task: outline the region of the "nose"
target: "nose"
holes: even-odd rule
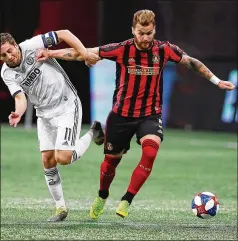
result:
[[[144,37],[143,35],[143,41],[149,41],[149,37],[145,35]]]
[[[14,56],[11,54],[7,54],[7,58],[11,61],[13,60]]]

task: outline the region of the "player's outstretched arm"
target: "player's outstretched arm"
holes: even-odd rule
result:
[[[212,82],[212,83],[216,85],[221,89],[232,90],[236,87],[230,82],[221,80],[214,75],[202,62],[185,54],[184,53],[181,60],[179,63],[184,65],[188,68],[193,70],[198,73],[203,77]]]
[[[22,91],[15,96],[15,111],[10,114],[8,118],[9,118],[9,124],[12,126],[16,127],[19,122],[20,121],[22,116],[25,112],[27,107],[27,100],[24,93]]]
[[[67,48],[63,49],[55,50],[43,49],[39,50],[37,55],[38,61],[43,61],[47,59],[48,58],[54,58],[69,61],[84,61],[84,59],[82,55],[74,49],[72,48]],[[98,55],[98,48],[91,48],[86,50],[93,56],[99,60],[100,59]]]
[[[90,62],[88,63],[95,64],[98,60],[98,58],[94,55],[88,52],[80,40],[73,34],[68,30],[58,30],[60,31],[56,31],[59,41],[59,42],[63,41],[67,43],[68,45],[74,49],[81,55],[84,60]]]

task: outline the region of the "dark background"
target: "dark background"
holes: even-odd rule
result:
[[[202,61],[220,78],[226,80],[230,71],[237,68],[237,19],[237,13],[238,5],[237,1],[187,1],[179,0],[173,1],[139,0],[127,0],[123,1],[105,0],[10,0],[0,0],[0,32],[9,32],[20,42],[35,35],[53,30],[68,29],[72,32],[83,42],[86,47],[92,47],[113,42],[119,42],[132,37],[131,32],[131,25],[134,12],[144,8],[153,10],[156,14],[156,38],[162,40],[168,40],[182,48],[188,54]],[[210,83],[197,75],[178,66],[178,71],[181,81],[177,82],[173,89],[171,108],[168,126],[183,128],[188,125],[195,129],[201,129],[234,131],[236,127],[235,118],[231,124],[225,124],[220,121],[220,114],[224,100],[225,92],[220,90]],[[90,93],[89,70],[83,63],[59,61],[77,89],[83,105],[83,123],[90,123]],[[6,123],[9,111],[14,110],[14,102],[2,80],[0,86],[1,120]],[[59,48],[67,46],[61,44]]]

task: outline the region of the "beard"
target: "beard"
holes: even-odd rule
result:
[[[146,50],[150,49],[153,43],[153,39],[149,42],[139,42],[136,36],[134,36],[134,40],[137,46],[142,50]]]

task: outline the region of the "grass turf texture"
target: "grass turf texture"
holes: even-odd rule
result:
[[[99,183],[99,170],[100,164],[103,159],[103,148],[92,143],[87,153],[75,163],[69,166],[58,166],[63,183],[64,194],[69,210],[69,216],[65,222],[53,224],[46,223],[46,219],[55,212],[54,203],[49,193],[46,185],[37,143],[36,129],[27,131],[20,127],[15,129],[2,125],[1,130],[1,240],[111,240],[115,239],[126,240],[237,240],[237,138],[235,134],[230,134],[206,132],[189,132],[173,130],[165,130],[165,140],[162,144],[151,175],[134,200],[132,204],[128,218],[122,219],[115,214],[115,210],[121,197],[125,193],[132,172],[140,158],[140,148],[133,139],[131,143],[131,149],[123,158],[117,170],[117,174],[111,187],[110,196],[105,208],[105,212],[98,221],[91,221],[89,217],[89,208],[97,194]],[[190,207],[193,196],[200,191],[209,191],[217,194],[220,202],[220,210],[216,217],[208,220],[201,220],[193,215]],[[85,133],[87,127],[83,128],[82,134]]]

